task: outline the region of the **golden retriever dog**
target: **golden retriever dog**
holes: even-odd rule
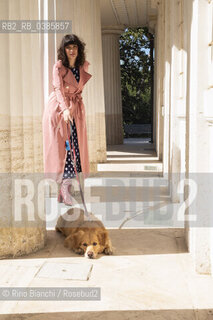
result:
[[[92,213],[89,213],[90,219],[86,216],[84,210],[77,208],[70,208],[66,213],[59,217],[55,228],[57,232],[61,232],[66,237],[64,241],[64,246],[72,250],[76,253],[84,256],[88,258],[97,258],[98,254],[103,253],[110,256],[113,252],[111,241],[109,238],[108,232],[105,228],[101,221],[96,218]]]

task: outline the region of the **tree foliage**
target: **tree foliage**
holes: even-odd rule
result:
[[[151,123],[151,70],[150,47],[150,35],[147,28],[127,28],[120,38],[120,51],[121,73],[122,100],[123,114],[123,120],[125,124],[146,124]]]

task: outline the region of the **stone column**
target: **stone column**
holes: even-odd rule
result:
[[[189,249],[194,259],[195,268],[198,273],[207,274],[212,274],[213,270],[213,221],[212,217],[213,199],[213,177],[213,168],[212,166],[213,160],[212,137],[213,139],[212,124],[213,114],[212,110],[213,88],[212,76],[213,60],[211,44],[212,42],[213,2],[202,0],[184,0],[184,8],[188,26],[185,32],[185,41],[188,47],[187,56],[188,61],[187,76],[186,132],[186,175],[189,180],[190,188],[186,188],[185,197],[186,207],[186,237]]]
[[[164,36],[164,58],[163,63],[164,67],[163,90],[163,112],[164,116],[163,131],[163,137],[161,138],[163,141],[163,170],[164,174],[168,174],[168,179],[170,179],[170,167],[169,169],[171,155],[170,152],[170,140],[169,140],[171,132],[171,102],[171,44],[172,40],[170,36],[170,32],[171,24],[170,18],[171,2],[166,0],[162,2],[164,2],[164,12],[163,16],[164,24],[165,28],[163,38]]]
[[[176,0],[170,1],[165,0],[159,3],[158,11],[157,34],[157,55],[156,62],[158,83],[157,86],[157,98],[158,122],[159,126],[157,129],[157,149],[160,158],[163,151],[163,156],[164,174],[168,174],[169,185],[173,202],[179,202],[178,186],[180,181],[184,176],[180,174],[185,170],[185,129],[185,108],[184,83],[185,69],[183,58],[182,35],[183,37],[182,22],[183,18],[182,13],[181,1]]]
[[[171,196],[173,202],[180,202],[180,193],[179,188],[181,180],[184,179],[185,167],[185,90],[184,86],[185,82],[184,80],[186,76],[183,48],[183,14],[182,1],[174,0],[170,2],[170,23],[171,27],[170,30],[171,48],[170,46],[171,54],[171,101],[170,114],[171,112],[170,121],[170,154],[169,167],[171,187]]]
[[[23,255],[42,248],[45,244],[46,236],[46,228],[44,204],[44,198],[39,191],[38,185],[43,174],[42,115],[48,95],[52,89],[52,67],[57,58],[55,53],[64,34],[60,33],[53,34],[25,33],[6,33],[1,35],[2,46],[0,63],[1,69],[1,109],[0,116],[1,132],[1,163],[0,172],[2,176],[0,180],[1,185],[0,212],[0,257]],[[100,0],[87,0],[69,1],[63,0],[49,1],[28,0],[12,1],[2,0],[0,4],[0,12],[1,20],[9,19],[20,20],[52,19],[61,20],[72,20],[73,33],[77,34],[86,44],[86,57],[90,64],[88,72],[93,76],[86,86],[83,93],[86,110],[90,161],[91,171],[95,171],[97,162],[104,162],[106,157],[105,117],[102,54],[100,7]],[[28,203],[20,209],[21,221],[17,222],[16,215],[17,206],[18,193],[14,191],[17,186],[16,182],[28,184],[22,189],[22,197],[29,196]]]
[[[38,184],[42,175],[43,170],[42,149],[42,130],[41,119],[43,107],[42,58],[41,60],[42,35],[38,33],[6,33],[1,35],[1,42],[2,46],[0,63],[1,73],[1,101],[0,124],[1,129],[0,134],[1,145],[0,180],[1,187],[0,200],[0,257],[17,256],[35,251],[44,247],[46,239],[46,229],[44,209],[39,202]],[[33,20],[39,19],[38,1],[34,0],[10,1],[4,0],[0,2],[0,14],[1,20]],[[27,205],[21,205],[19,201],[21,195],[22,199],[28,197]],[[21,188],[21,183],[26,186]]]
[[[156,110],[157,88],[157,79],[156,60],[156,56],[158,56],[157,47],[156,35],[157,23],[157,17],[151,21],[150,31],[153,33],[154,37],[153,43],[154,45],[154,60],[155,58],[154,65],[154,74],[153,78],[154,82],[153,91],[153,104],[152,109],[153,107],[152,124],[153,124],[152,127],[153,147],[156,148],[156,128],[157,114]]]
[[[164,69],[165,61],[164,56],[165,54],[164,49],[165,35],[164,37],[165,27],[165,1],[160,1],[158,5],[158,14],[156,28],[155,49],[156,47],[155,56],[155,68],[156,78],[155,76],[156,82],[156,94],[155,92],[156,97],[155,102],[156,100],[156,150],[160,160],[164,159],[163,158],[163,153],[164,119],[164,101],[163,103],[164,95],[164,85],[163,81],[164,77]]]
[[[148,24],[149,32],[153,34],[154,36],[153,44],[154,46],[154,75],[153,79],[154,83],[153,90],[153,104],[152,109],[153,107],[152,122],[152,131],[153,131],[152,135],[153,141],[153,147],[156,148],[156,127],[157,115],[156,111],[157,95],[157,61],[156,57],[158,56],[158,51],[157,53],[158,48],[157,43],[157,15],[160,13],[158,12],[156,16],[156,14],[151,14],[153,13],[153,9],[157,11],[158,11],[158,5],[157,1],[155,0],[151,0],[148,4],[149,8],[147,14],[149,13],[148,20]]]
[[[119,45],[119,36],[124,30],[123,26],[110,26],[108,27],[102,27],[102,42],[103,58],[104,80],[104,90],[105,104],[106,124],[106,128],[107,144],[111,145],[114,144],[123,144],[123,123],[122,110],[121,87],[120,58]]]

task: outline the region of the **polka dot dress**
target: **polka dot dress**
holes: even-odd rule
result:
[[[77,172],[81,172],[80,154],[78,144],[77,132],[75,122],[73,118],[72,130],[72,134],[70,138],[72,144],[72,136],[74,141],[74,145],[76,160],[76,168]],[[72,158],[74,158],[74,155],[72,147],[70,146],[71,147],[71,151],[67,150],[67,156],[64,170],[63,179],[72,178],[76,176],[75,172],[74,167],[71,161],[71,153],[72,151]],[[70,69],[73,73],[77,81],[78,83],[80,79],[79,68],[71,68],[70,66]]]

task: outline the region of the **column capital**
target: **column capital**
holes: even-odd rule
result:
[[[107,26],[102,26],[102,34],[114,34],[121,35],[124,31],[126,27],[125,25],[111,25]]]

